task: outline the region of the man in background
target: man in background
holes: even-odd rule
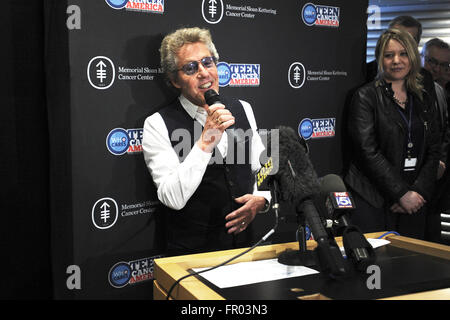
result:
[[[422,65],[433,75],[433,80],[439,84],[444,89],[450,80],[450,53],[449,44],[438,38],[434,38],[425,43],[422,50]]]
[[[433,78],[436,98],[436,103],[438,111],[440,128],[442,133],[441,138],[442,140],[440,161],[438,173],[438,179],[435,196],[431,204],[430,216],[428,217],[427,240],[438,242],[444,242],[441,236],[442,223],[441,213],[445,211],[450,211],[450,176],[448,168],[450,164],[449,154],[450,136],[450,126],[448,122],[448,114],[449,96],[448,87],[450,71],[449,69],[450,53],[449,45],[445,42],[437,38],[433,38],[425,43],[422,50],[422,64],[424,68],[430,72]]]

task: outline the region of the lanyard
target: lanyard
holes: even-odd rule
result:
[[[407,99],[409,100],[408,104],[409,110],[409,120],[406,118],[402,111],[397,108],[398,111],[403,119],[407,125],[408,129],[408,142],[407,146],[408,148],[407,153],[408,151],[408,156],[410,156],[411,150],[413,147],[414,146],[412,142],[412,132],[411,128],[412,124],[412,116],[413,108],[412,99]]]

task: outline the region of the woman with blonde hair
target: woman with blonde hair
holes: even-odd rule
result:
[[[420,56],[413,38],[408,32],[397,29],[389,29],[382,34],[377,43],[375,53],[378,64],[378,74],[375,80],[358,89],[353,97],[348,116],[348,130],[351,146],[351,162],[345,174],[345,181],[354,195],[357,208],[352,215],[352,222],[359,226],[363,232],[381,231],[385,230],[396,231],[403,235],[424,239],[426,215],[425,204],[431,199],[438,164],[439,148],[439,137],[435,124],[436,118],[427,93],[423,90],[422,79],[420,73]]]

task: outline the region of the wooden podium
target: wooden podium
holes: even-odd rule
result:
[[[211,267],[229,259],[246,249],[235,249],[229,250],[154,259],[154,300],[166,299],[167,292],[175,281],[188,274],[191,268]],[[450,247],[443,245],[389,234],[385,239],[390,241],[389,249],[402,250],[409,253],[408,257],[418,258],[435,259],[439,260],[439,266],[447,267],[450,275]],[[191,276],[180,282],[173,290],[171,296],[178,300],[222,300],[226,298],[206,284],[198,276]],[[434,300],[441,299],[450,300],[450,277],[444,272],[444,281],[435,280],[422,291],[419,287],[419,292],[384,297],[381,299],[421,300],[430,299]],[[260,246],[230,263],[245,262],[276,258],[287,249],[298,250],[298,241],[290,243]],[[311,294],[295,294],[295,298],[303,300],[322,299],[331,299],[324,293],[319,291]],[[385,233],[377,233],[365,234],[366,238],[377,238]],[[438,273],[437,269],[430,268],[430,270],[419,270],[417,274],[429,272]],[[307,244],[308,249],[313,249],[317,244],[311,239]],[[338,245],[342,247],[342,238],[336,238]],[[245,296],[250,300],[259,298],[251,297],[251,292]],[[435,284],[440,288],[428,290]],[[276,299],[284,297],[272,297]],[[359,300],[362,297],[354,297]]]

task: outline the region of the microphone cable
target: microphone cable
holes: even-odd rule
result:
[[[251,247],[229,259],[217,265],[201,271],[191,273],[180,278],[172,284],[167,294],[166,299],[167,300],[171,299],[171,294],[175,287],[183,280],[189,277],[198,275],[202,273],[210,271],[216,269],[229,263],[249,252],[258,246],[265,241],[274,233],[278,226],[278,222],[279,214],[278,215],[279,203],[274,203],[272,207],[275,213],[275,224],[273,228],[256,243]]]

